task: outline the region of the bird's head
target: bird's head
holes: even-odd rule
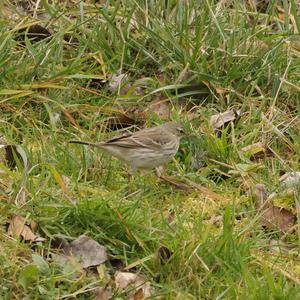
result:
[[[186,133],[183,127],[180,123],[174,122],[168,122],[163,125],[167,131],[168,131],[174,135],[180,138],[186,135]]]

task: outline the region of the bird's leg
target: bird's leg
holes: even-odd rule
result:
[[[128,171],[128,177],[127,175],[128,179],[128,183],[130,183],[133,178],[134,172],[135,174],[135,169],[131,167],[130,167]]]
[[[165,166],[160,166],[156,168],[155,167],[155,172],[157,177],[159,178],[163,177],[163,176],[165,172]]]

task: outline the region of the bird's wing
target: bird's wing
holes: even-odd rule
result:
[[[116,138],[114,138],[103,143],[102,142],[102,146],[109,146],[111,145],[120,147],[125,148],[146,148],[156,150],[160,150],[162,145],[167,143],[171,141],[170,140],[167,136],[166,138],[162,131],[160,135],[157,135],[157,131],[147,130],[147,134],[141,134],[141,131]]]

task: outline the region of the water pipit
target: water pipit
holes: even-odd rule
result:
[[[173,158],[178,151],[180,140],[185,134],[183,127],[179,124],[175,122],[167,122],[165,124],[144,129],[138,131],[133,133],[128,133],[122,136],[116,137],[106,141],[97,143],[82,141],[69,141],[72,143],[82,144],[92,146],[106,150],[107,152],[128,164],[130,168],[129,173],[132,174],[136,169],[143,170],[157,168],[165,164]]]

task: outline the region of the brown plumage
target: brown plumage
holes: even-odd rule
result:
[[[174,157],[178,150],[181,138],[184,134],[183,126],[175,122],[169,122],[162,125],[156,126],[138,131],[133,133],[129,133],[119,137],[115,137],[104,142],[95,143],[83,141],[70,141],[70,143],[74,143],[87,145],[97,147],[105,150],[114,156],[128,164],[132,171],[139,169],[150,169],[158,167],[166,163]]]

